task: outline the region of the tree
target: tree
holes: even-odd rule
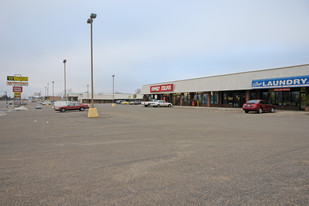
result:
[[[140,89],[136,89],[135,94],[140,94],[141,90]]]

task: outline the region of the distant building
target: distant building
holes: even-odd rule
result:
[[[89,93],[85,92],[87,93],[72,94],[72,93],[68,95],[68,100],[71,101],[77,101],[85,103],[91,103],[91,93]],[[114,100],[125,100],[129,101],[138,100],[142,100],[143,96],[144,95],[138,94],[121,94],[115,93],[114,96]],[[113,101],[113,94],[94,94],[94,103],[112,103]]]
[[[62,100],[61,96],[53,96],[55,97],[51,96],[46,97],[44,99],[48,101],[61,101]]]

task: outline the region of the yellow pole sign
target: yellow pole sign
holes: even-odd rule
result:
[[[7,81],[28,81],[28,77],[16,76],[7,76]]]

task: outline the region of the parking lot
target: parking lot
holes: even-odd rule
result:
[[[27,104],[28,111],[10,111],[2,109],[4,115],[0,115],[0,205],[182,205],[309,205],[309,114],[302,112],[281,112],[260,114],[252,113],[246,114],[239,109],[185,108],[178,107],[166,108],[152,108],[135,105],[117,105],[113,108],[111,104],[96,105],[100,118],[87,118],[87,111],[68,111],[63,113],[53,111],[50,106],[44,106],[40,109],[35,110],[35,104]]]

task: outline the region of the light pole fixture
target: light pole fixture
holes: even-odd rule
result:
[[[87,103],[89,103],[89,84],[87,84]]]
[[[53,95],[53,102],[54,100],[54,81],[52,81],[52,85]]]
[[[92,30],[93,24],[93,19],[95,19],[97,15],[93,13],[91,13],[90,18],[87,19],[87,23],[91,25],[90,29],[91,37],[91,94],[91,107],[88,112],[88,117],[97,117],[99,116],[96,108],[94,108],[93,91],[94,90],[93,87],[93,34]]]
[[[64,59],[63,61],[64,65],[64,100],[66,101],[67,100],[66,95],[66,61],[68,60]]]
[[[114,79],[115,75],[112,75],[113,81],[113,107],[115,102],[114,99]]]
[[[47,98],[49,98],[49,83],[47,83]]]

